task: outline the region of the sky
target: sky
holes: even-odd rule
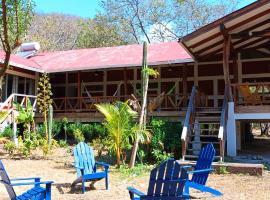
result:
[[[36,6],[36,11],[39,12],[45,13],[56,12],[67,14],[75,15],[86,18],[93,18],[99,9],[100,9],[99,4],[100,0],[35,0]],[[239,0],[240,4],[239,3],[239,8],[243,7],[257,0]],[[214,0],[208,0],[211,1],[216,1]]]

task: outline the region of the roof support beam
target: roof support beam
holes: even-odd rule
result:
[[[270,38],[270,30],[261,30],[263,31],[244,32],[231,34],[232,38],[236,39],[247,38],[245,39],[257,37]]]
[[[232,93],[230,85],[230,81],[229,64],[229,59],[232,47],[231,37],[228,33],[227,29],[226,28],[222,23],[220,26],[220,29],[224,38],[223,49],[223,68],[224,76],[225,86],[230,86],[228,87],[229,89],[228,93],[229,102],[232,102],[233,100]]]

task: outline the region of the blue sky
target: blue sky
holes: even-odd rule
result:
[[[90,18],[94,17],[96,13],[99,8],[99,4],[100,0],[35,0],[36,6],[36,11],[39,12],[47,13],[54,12],[58,12],[68,14],[75,15],[87,18],[90,17]],[[256,0],[238,0],[241,2],[239,6],[240,7],[246,6],[247,5],[255,1]],[[216,0],[212,0],[210,1],[214,1]]]

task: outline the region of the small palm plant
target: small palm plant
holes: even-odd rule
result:
[[[121,157],[124,149],[131,147],[131,144],[135,137],[140,137],[142,142],[149,139],[149,133],[145,131],[146,132],[140,132],[137,124],[136,124],[134,119],[138,116],[137,112],[133,111],[130,107],[127,102],[116,102],[113,104],[96,104],[96,108],[104,115],[105,119],[104,125],[108,131],[108,135],[109,147],[112,150],[116,153],[117,165],[119,168],[121,161]]]

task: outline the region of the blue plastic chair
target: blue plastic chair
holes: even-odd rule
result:
[[[76,145],[73,152],[75,161],[75,166],[77,173],[77,179],[72,183],[72,187],[76,185],[78,183],[82,183],[82,193],[86,192],[85,191],[85,182],[92,181],[96,181],[105,178],[106,191],[107,189],[108,191],[108,173],[109,165],[105,163],[101,162],[96,162],[94,158],[94,153],[91,147],[89,147],[86,143],[82,142],[80,142],[80,143]],[[97,172],[97,167],[98,165],[103,167],[105,169],[102,171]]]
[[[51,187],[52,181],[46,181],[41,182],[41,178],[37,177],[33,178],[24,178],[10,179],[7,173],[1,160],[0,161],[0,174],[1,180],[0,182],[5,186],[9,196],[11,200],[51,200]],[[22,194],[18,196],[16,194],[13,188],[15,186],[25,186],[27,185],[34,185],[34,187],[28,190]],[[45,189],[39,185],[43,185],[42,184],[46,185]]]
[[[151,171],[149,184],[147,194],[145,194],[138,190],[132,187],[127,188],[129,192],[131,200],[170,200],[189,199],[189,195],[183,193],[184,186],[186,181],[182,175],[181,171],[182,169],[179,163],[178,163],[173,159],[169,159],[161,164],[160,166],[155,168]]]
[[[216,196],[222,196],[222,193],[214,189],[207,186],[206,185],[207,180],[209,175],[213,170],[211,166],[215,156],[216,152],[212,143],[206,145],[200,152],[198,159],[194,168],[191,166],[184,166],[183,169],[183,177],[187,180],[185,184],[184,192],[189,195],[189,188],[193,188],[201,191],[210,193]],[[192,177],[189,181],[189,175],[192,175]]]

